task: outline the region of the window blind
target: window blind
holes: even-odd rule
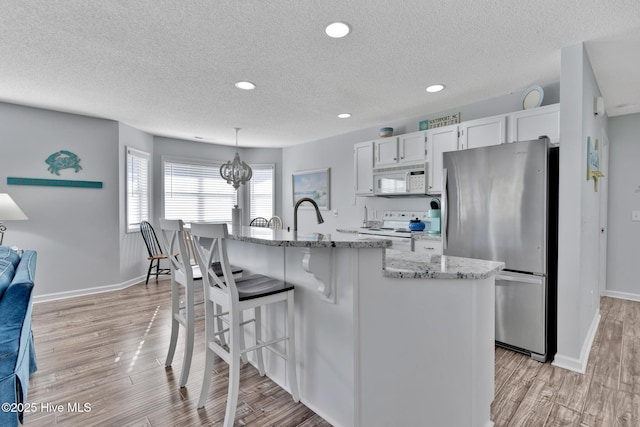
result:
[[[261,217],[269,219],[274,215],[274,165],[252,165],[253,174],[250,182],[250,219]]]
[[[194,164],[178,161],[164,161],[164,219],[181,219],[186,222],[223,222],[232,223],[232,207],[237,204],[237,191],[221,177],[219,172],[220,164]]]
[[[150,154],[127,147],[127,164],[126,168],[127,180],[126,214],[127,220],[127,232],[139,231],[140,222],[149,220],[149,155]]]

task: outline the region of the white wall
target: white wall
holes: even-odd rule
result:
[[[235,147],[181,140],[164,137],[154,137],[154,150],[152,164],[154,172],[153,207],[153,217],[152,224],[157,227],[159,218],[163,217],[163,207],[162,182],[163,176],[162,161],[163,157],[219,162],[223,163],[233,159],[236,151]],[[242,148],[238,150],[242,161],[249,163],[276,164],[276,191],[280,188],[282,172],[282,150],[278,148],[270,149],[262,149]],[[247,203],[243,184],[238,191],[239,205],[243,207],[244,223],[249,224],[248,209],[242,205]],[[281,199],[279,195],[276,200],[276,212],[281,204]]]
[[[383,210],[417,210],[426,211],[431,197],[407,197],[399,198],[355,197],[353,187],[353,144],[378,138],[379,126],[291,147],[286,147],[283,151],[283,219],[285,227],[293,227],[293,209],[291,175],[294,171],[331,167],[331,212],[322,211],[325,223],[318,225],[311,210],[299,210],[299,230],[328,233],[335,232],[336,227],[359,227],[363,222],[363,206],[367,206],[370,220],[375,215],[380,218]],[[389,123],[381,123],[379,127],[392,126],[396,135],[418,131],[418,121],[460,112],[460,120],[465,121],[521,110],[520,99],[522,93],[513,93],[507,95],[445,111],[432,115],[399,120]],[[545,93],[543,105],[559,103],[559,82],[543,85]]]
[[[0,168],[1,172],[0,192],[8,192],[30,219],[26,221],[8,221],[4,244],[38,251],[38,261],[34,294],[36,298],[45,294],[76,291],[80,289],[121,283],[118,223],[119,202],[118,135],[118,124],[112,121],[4,103],[0,103]],[[103,189],[7,185],[6,177],[103,181]],[[60,150],[69,150],[80,157],[82,170],[76,173],[71,169],[62,170],[59,177],[47,171],[46,157]]]
[[[10,104],[0,103],[0,142],[2,150],[0,157],[0,191],[9,193],[30,219],[26,221],[8,221],[4,244],[39,251],[35,295],[36,301],[116,289],[135,283],[145,276],[148,265],[146,249],[138,232],[126,233],[126,147],[132,147],[151,154],[151,200],[150,219],[157,227],[157,220],[162,214],[162,156],[223,161],[232,159],[236,148],[153,136],[124,124],[96,118]],[[102,181],[103,189],[6,185],[6,177],[15,177]],[[276,165],[276,189],[281,188],[282,164],[282,149],[244,149],[239,152],[245,161],[253,163],[271,163]],[[79,155],[83,169],[77,173],[70,169],[62,170],[60,178],[47,171],[46,157],[60,150],[67,150]],[[279,195],[276,200],[277,213],[283,202]]]
[[[582,44],[562,48],[561,82],[560,86],[561,108],[560,183],[559,192],[558,321],[558,347],[555,363],[560,366],[583,372],[587,361],[599,311],[598,273],[599,259],[599,213],[600,193],[595,192],[593,181],[586,179],[587,136],[593,141],[597,138],[601,139],[602,131],[607,125],[606,117],[595,117],[593,108],[594,98],[600,94],[589,60]]]
[[[153,136],[124,124],[119,123],[118,129],[119,133],[118,161],[120,182],[119,195],[119,230],[120,240],[119,245],[121,281],[128,281],[135,280],[146,275],[149,263],[146,259],[148,255],[146,247],[139,231],[127,233],[126,208],[126,194],[127,190],[126,175],[126,152],[127,146],[150,154],[150,164],[153,153]],[[154,176],[159,175],[150,167],[150,194],[153,195],[154,181]],[[150,218],[154,217],[150,206]]]
[[[282,148],[250,148],[241,150],[241,159],[249,164],[271,164],[275,165],[274,188],[275,194],[274,211],[274,215],[282,217],[283,198],[281,189],[283,180],[282,153]],[[248,224],[251,219],[249,216],[249,198],[245,197],[243,202],[246,209],[243,210],[245,224]],[[246,191],[244,196],[249,196]]]
[[[607,284],[607,295],[630,298],[636,300],[640,300],[640,257],[640,222],[631,222],[631,211],[640,211],[640,176],[638,164],[640,157],[640,114],[609,118],[610,160],[609,177],[608,243]]]

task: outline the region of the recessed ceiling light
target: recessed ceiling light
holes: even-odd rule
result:
[[[256,85],[251,82],[247,81],[240,81],[235,83],[235,86],[240,89],[247,90],[251,90],[255,89]]]
[[[426,90],[428,92],[433,93],[441,91],[445,88],[445,86],[441,84],[437,84],[427,87]]]
[[[336,38],[340,38],[344,37],[349,34],[350,30],[350,26],[343,22],[335,22],[330,24],[325,28],[325,32],[329,37]]]
[[[338,118],[344,119],[346,118],[350,118],[351,116],[351,114],[349,113],[340,113],[342,114],[338,114]]]

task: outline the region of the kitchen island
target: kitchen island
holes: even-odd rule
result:
[[[296,339],[300,393],[302,402],[335,426],[490,426],[490,407],[494,394],[494,274],[503,267],[500,263],[441,256],[430,257],[387,249],[390,242],[379,239],[370,239],[347,233],[294,233],[261,228],[243,227],[238,234],[231,233],[228,249],[231,262],[244,268],[247,273],[261,273],[283,279],[295,285]],[[284,361],[266,352],[267,375],[288,390]],[[268,339],[272,330],[281,330],[285,325],[284,306],[265,312],[264,333]]]

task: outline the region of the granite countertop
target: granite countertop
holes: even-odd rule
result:
[[[274,230],[269,228],[253,227],[243,226],[240,234],[234,233],[230,227],[229,235],[229,239],[270,246],[301,247],[325,247],[348,248],[387,248],[391,246],[391,240],[367,238],[353,235],[353,233],[335,233],[327,234],[307,232],[290,232],[282,230]]]
[[[413,232],[411,237],[415,240],[430,240],[441,241],[442,239],[441,234],[430,234],[426,232]]]
[[[442,239],[441,234],[430,234],[427,232],[412,232],[411,237],[416,240],[432,240],[441,241]],[[361,233],[365,228],[349,227],[344,228],[337,228],[336,232],[345,233],[350,233],[354,234]]]
[[[504,262],[498,262],[442,255],[429,256],[423,253],[407,252],[390,249],[386,249],[383,267],[383,273],[385,277],[404,278],[450,279],[483,279],[492,276],[505,267]]]
[[[229,233],[229,239],[270,246],[289,247],[328,247],[343,248],[384,248],[383,275],[387,277],[397,278],[440,279],[484,279],[498,272],[504,267],[504,263],[448,256],[435,255],[429,256],[423,253],[408,252],[389,249],[392,241],[379,238],[367,238],[354,235],[357,231],[345,231],[341,229],[336,233],[327,234],[306,232],[291,232],[266,228],[243,226],[240,234]]]

